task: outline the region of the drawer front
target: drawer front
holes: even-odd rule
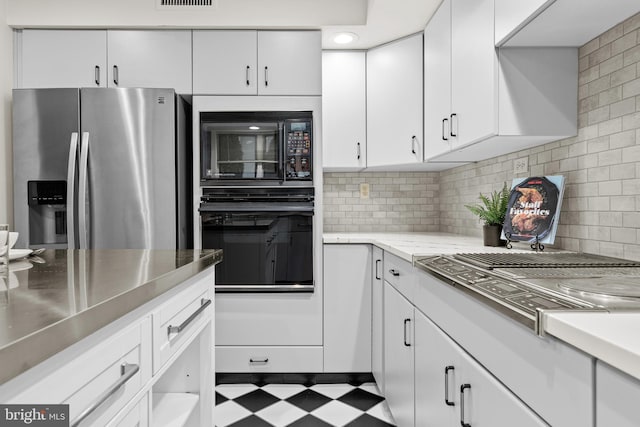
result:
[[[148,393],[145,393],[137,402],[134,407],[119,416],[110,423],[107,427],[149,427],[149,404]]]
[[[213,303],[211,276],[207,274],[205,277],[201,277],[158,309],[153,312],[153,372],[155,373],[184,345],[188,343],[195,333],[207,322],[211,319]]]
[[[323,372],[323,347],[237,347],[217,346],[215,352],[216,372],[240,372],[244,373],[257,372],[291,373],[300,372]]]
[[[97,345],[52,373],[29,389],[23,392],[9,403],[62,403],[69,404],[70,418],[72,422],[87,410],[93,409],[85,418],[82,425],[106,425],[142,388],[151,379],[151,321],[148,316],[123,331]],[[100,397],[109,391],[114,392],[100,404]]]
[[[413,267],[411,263],[388,252],[384,252],[384,262],[383,276],[385,281],[386,281],[399,291],[403,296],[411,301],[414,297],[416,282],[416,275]]]

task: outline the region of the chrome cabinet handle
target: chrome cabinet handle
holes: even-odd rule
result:
[[[266,65],[264,68],[265,85],[265,87],[268,86],[269,82],[268,81],[268,68]]]
[[[183,330],[203,311],[211,304],[212,300],[203,298],[201,301],[201,306],[184,321],[178,326],[173,326],[169,325],[167,329],[168,335],[175,333],[179,333]]]
[[[464,391],[467,389],[471,390],[471,385],[469,384],[463,384],[460,388],[460,422],[462,427],[471,427],[471,424],[470,424],[465,421],[464,406]]]
[[[359,160],[361,157],[361,146],[360,142],[357,142],[357,159]]]
[[[67,179],[67,213],[66,217],[67,225],[67,235],[68,249],[75,249],[75,181],[78,145],[78,132],[72,132],[71,136],[68,160]]]
[[[448,118],[444,118],[442,121],[442,140],[447,141],[448,141],[448,139],[445,134],[445,123],[449,121],[449,119]]]
[[[100,86],[100,68],[97,64],[94,69],[94,76],[95,82],[97,86]]]
[[[415,147],[416,137],[414,134],[411,138],[412,154],[416,154]]]
[[[382,278],[380,277],[378,272],[379,270],[378,268],[382,260],[379,259],[375,261],[375,276],[376,280],[380,280]]]
[[[451,115],[450,113],[450,136],[453,137],[457,137],[457,134],[454,134],[453,131],[453,121],[454,117],[457,117],[457,115],[456,113],[452,113]]]
[[[269,358],[268,357],[258,358],[253,358],[253,357],[249,359],[250,363],[257,364],[265,364],[269,362]]]
[[[78,195],[78,223],[79,245],[79,249],[88,249],[87,226],[86,198],[87,194],[88,174],[88,157],[90,136],[88,132],[83,132],[80,145],[80,159],[79,172]]]
[[[248,64],[246,67],[246,86],[250,86],[250,67]]]
[[[114,84],[118,85],[119,83],[119,70],[117,65],[114,65],[113,68],[113,80]]]
[[[400,276],[400,272],[394,269],[390,269],[389,272],[390,273],[394,276],[396,277]]]
[[[408,318],[406,319],[404,319],[404,345],[408,347],[412,346],[411,345],[411,343],[407,341],[407,324],[412,320]]]
[[[445,401],[446,405],[451,406],[455,406],[454,402],[448,400],[449,392],[449,383],[448,379],[449,375],[448,376],[449,371],[454,371],[454,366],[446,366],[445,369]]]
[[[71,427],[76,427],[110,397],[114,394],[128,381],[139,371],[140,367],[136,364],[129,364],[125,363],[121,365],[121,377],[105,392],[96,398],[96,400],[75,419],[70,424]]]

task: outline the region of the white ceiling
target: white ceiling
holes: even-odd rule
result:
[[[327,25],[322,27],[322,43],[324,49],[366,49],[411,34],[422,31],[442,0],[368,0],[366,25],[347,25],[333,26]],[[359,37],[358,41],[348,45],[339,45],[333,42],[333,36],[340,31],[355,32]]]
[[[268,28],[323,29],[323,49],[366,49],[411,34],[422,31],[441,0],[217,0],[214,7],[208,8],[178,7],[163,10],[157,6],[159,0],[7,0],[7,23],[14,28],[213,28]],[[355,32],[359,37],[358,41],[349,45],[337,45],[332,40],[335,33],[342,31]]]

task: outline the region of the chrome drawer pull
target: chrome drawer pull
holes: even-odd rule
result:
[[[201,306],[192,314],[184,321],[178,326],[174,326],[168,325],[168,335],[175,333],[179,333],[187,327],[189,323],[191,323],[207,306],[211,304],[212,300],[203,298],[201,301]]]
[[[121,376],[106,392],[101,395],[86,409],[74,420],[71,422],[70,427],[76,427],[88,416],[93,412],[111,396],[117,392],[121,387],[139,371],[140,367],[136,364],[129,364],[125,363],[121,365]]]

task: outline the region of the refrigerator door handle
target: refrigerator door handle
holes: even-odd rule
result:
[[[71,136],[68,161],[67,180],[67,205],[66,220],[68,249],[75,249],[75,179],[77,158],[78,142],[78,132],[72,132]]]
[[[88,168],[89,132],[83,132],[81,140],[80,149],[79,183],[78,194],[78,218],[79,248],[84,249],[88,248],[87,244],[86,203],[87,182]]]

